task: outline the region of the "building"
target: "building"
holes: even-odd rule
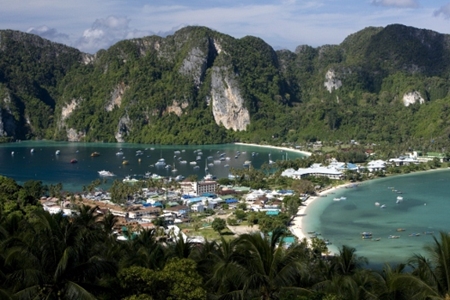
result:
[[[300,168],[297,170],[292,169],[292,168],[284,170],[281,175],[282,176],[288,177],[296,179],[301,179],[309,176],[320,177],[327,177],[331,179],[342,179],[345,175],[334,167],[325,167],[320,164],[314,164],[308,168]]]

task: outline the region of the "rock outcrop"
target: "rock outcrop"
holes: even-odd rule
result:
[[[404,94],[402,99],[404,106],[408,106],[417,103],[422,104],[426,101],[424,99],[418,91],[411,91],[413,92],[406,93]]]
[[[325,76],[325,80],[324,85],[327,90],[331,93],[333,90],[337,90],[338,89],[342,86],[342,82],[336,76],[336,74],[334,70],[330,69],[331,70],[328,70]]]
[[[250,118],[249,111],[244,106],[244,100],[238,88],[237,83],[229,69],[222,67],[214,67],[212,73],[211,86],[212,84],[212,90],[211,94],[212,98],[212,110],[215,121],[218,125],[222,124],[227,129],[232,129],[235,131],[239,131],[246,130],[246,126],[250,124]]]

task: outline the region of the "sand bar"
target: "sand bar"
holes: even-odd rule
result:
[[[255,144],[247,143],[235,142],[237,143],[233,143],[237,145],[251,146],[267,148],[293,152],[299,153],[306,156],[310,156],[312,154],[311,152],[303,151],[298,149],[287,147],[278,146],[266,145]]]

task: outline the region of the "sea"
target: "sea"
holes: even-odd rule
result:
[[[248,168],[245,163],[250,161],[250,167],[259,169],[263,164],[267,164],[271,161],[300,158],[306,156],[299,152],[237,144],[229,144],[194,146],[171,146],[119,143],[82,143],[39,141],[24,141],[11,143],[0,144],[0,175],[15,179],[20,185],[29,180],[39,180],[48,185],[62,183],[64,191],[81,192],[83,188],[97,179],[106,179],[106,182],[99,187],[105,189],[110,187],[114,180],[121,180],[128,176],[132,178],[141,179],[151,174],[174,178],[179,175],[186,177],[195,174],[200,181],[206,174],[210,174],[217,178],[228,177],[232,169]],[[97,171],[107,170],[116,176],[110,177],[101,177]],[[160,159],[164,159],[167,166],[154,166]],[[92,156],[93,152],[98,152],[98,156]],[[182,161],[187,161],[183,165]]]
[[[302,221],[303,231],[320,233],[320,237],[331,242],[330,251],[335,252],[343,245],[354,247],[357,255],[367,257],[372,267],[380,267],[385,263],[394,264],[404,262],[414,254],[426,255],[425,246],[433,243],[433,237],[439,238],[439,231],[450,232],[450,199],[448,191],[450,184],[450,169],[443,169],[375,179],[339,189],[325,197],[321,197],[308,206]],[[21,184],[29,180],[39,180],[46,184],[63,183],[63,191],[80,192],[95,179],[103,179],[97,171],[104,170],[114,173],[115,177],[109,177],[100,187],[105,189],[109,188],[114,180],[121,180],[127,176],[139,179],[148,173],[174,177],[180,175],[186,176],[195,175],[201,180],[207,173],[219,178],[228,177],[232,168],[237,169],[244,168],[245,161],[251,161],[251,167],[258,168],[270,161],[293,159],[304,156],[300,153],[256,146],[233,144],[194,146],[172,146],[128,144],[51,142],[47,141],[24,141],[12,143],[0,144],[0,175],[11,177]],[[171,168],[155,167],[155,163],[162,157]],[[361,232],[371,232],[373,239],[361,239]],[[99,156],[91,157],[93,152],[98,152]],[[395,239],[388,237],[393,235],[400,237]],[[198,168],[190,164],[195,161]],[[69,163],[76,158],[77,163]],[[128,161],[127,165],[122,164],[124,160]],[[181,164],[182,159],[188,163]],[[398,201],[398,197],[402,197],[402,201]]]
[[[450,169],[434,170],[382,178],[355,184],[345,188],[341,188],[326,197],[320,197],[309,205],[305,212],[306,216],[302,220],[302,227],[305,232],[317,232],[321,238],[329,240],[332,244],[328,246],[329,250],[336,253],[344,244],[356,249],[356,254],[367,258],[371,267],[379,269],[386,263],[393,265],[400,263],[404,263],[416,253],[428,257],[425,247],[434,244],[434,237],[438,239],[440,232],[450,233],[450,199],[449,195],[450,175]],[[364,232],[372,234],[372,238],[362,239]]]

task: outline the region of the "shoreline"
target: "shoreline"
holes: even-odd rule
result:
[[[288,151],[298,153],[306,156],[310,156],[313,154],[310,152],[304,151],[292,148],[280,146],[266,145],[257,144],[249,143],[236,142],[232,144],[238,145],[249,146],[250,146],[266,148],[283,150],[284,151]]]
[[[307,232],[303,228],[304,216],[306,216],[308,207],[310,204],[324,196],[336,191],[337,190],[351,186],[355,184],[357,185],[366,183],[367,182],[380,179],[384,179],[391,178],[399,176],[408,175],[414,175],[428,172],[445,171],[450,171],[450,168],[435,168],[437,169],[432,169],[413,172],[405,174],[395,174],[389,175],[385,177],[379,177],[355,183],[349,182],[333,187],[327,189],[319,192],[316,196],[311,196],[305,201],[303,206],[300,206],[296,216],[292,219],[291,224],[292,224],[289,228],[293,235],[294,235],[301,241],[304,239],[306,239],[309,245],[311,242],[311,238]],[[328,251],[332,254],[337,251],[333,251],[332,247],[328,247]]]
[[[354,185],[355,183],[348,182],[343,184],[333,187],[327,189],[319,192],[316,196],[312,196],[302,203],[305,205],[300,206],[298,211],[296,215],[291,222],[292,224],[289,228],[292,233],[301,241],[305,238],[309,244],[311,240],[307,232],[304,231],[303,226],[303,221],[304,221],[303,217],[307,215],[307,209],[310,204],[327,195],[339,189]]]

